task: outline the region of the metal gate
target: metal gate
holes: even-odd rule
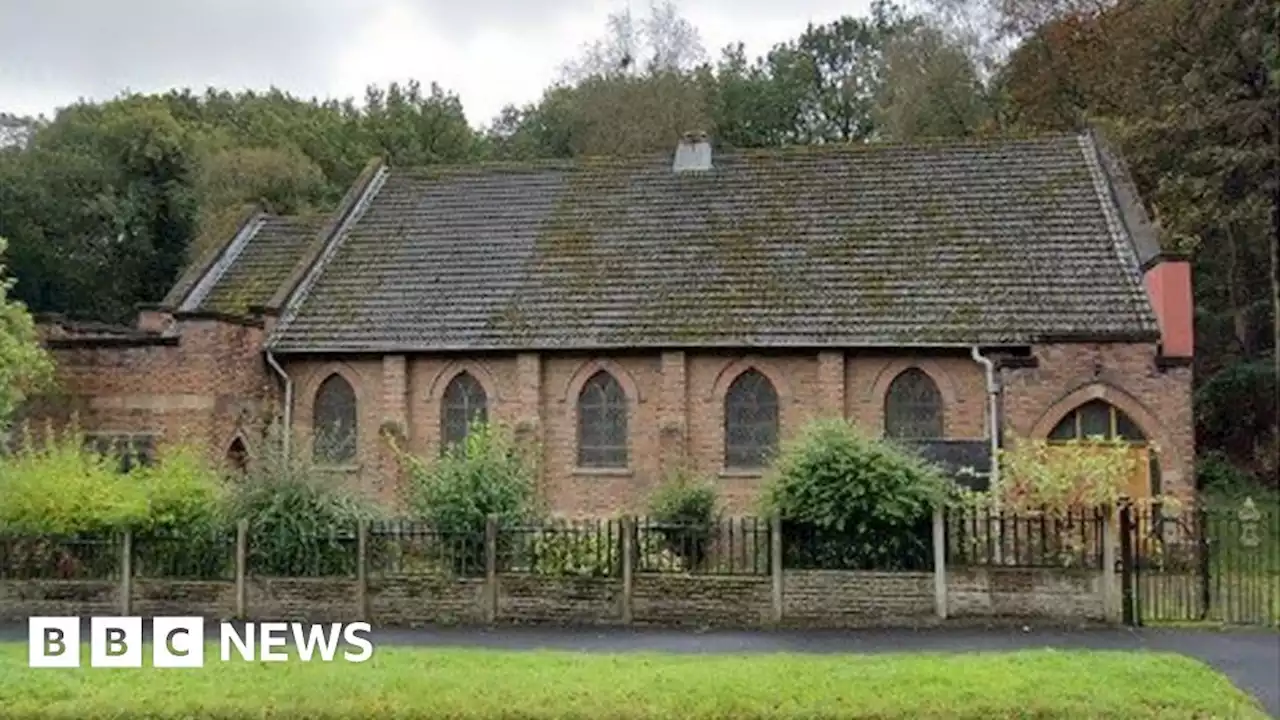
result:
[[[1280,626],[1280,515],[1273,504],[1261,509],[1251,498],[1232,505],[1199,506],[1179,511],[1159,504],[1127,504],[1120,509],[1120,558],[1124,621],[1132,625],[1166,622],[1204,622]]]

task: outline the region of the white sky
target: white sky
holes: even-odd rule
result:
[[[625,0],[0,0],[0,112],[47,115],[78,98],[107,99],[127,89],[146,92],[178,87],[266,88],[274,85],[301,96],[362,97],[366,84],[417,79],[425,85],[432,81],[459,94],[473,126],[488,122],[508,101],[520,104],[538,99],[542,89],[555,80],[562,62],[576,55],[583,44],[603,34],[607,15],[629,8]],[[809,22],[826,23],[844,14],[865,14],[869,0],[678,0],[680,13],[698,28],[708,55],[714,58],[729,42],[744,41],[751,56],[800,33]],[[648,0],[630,0],[630,10],[639,17],[648,12]]]

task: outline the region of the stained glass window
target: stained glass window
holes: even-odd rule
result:
[[[889,386],[885,402],[885,433],[887,437],[898,439],[938,439],[943,437],[943,415],[942,398],[937,386],[925,372],[916,368],[909,368],[898,375]]]
[[[488,419],[487,412],[487,397],[483,388],[476,378],[469,373],[463,372],[455,376],[447,386],[442,399],[441,418],[441,429],[442,451],[465,441],[469,430],[473,423],[486,423]]]
[[[599,371],[584,384],[578,398],[578,466],[583,467],[626,467],[628,460],[627,437],[628,413],[627,400],[623,389],[614,377],[607,372]]]
[[[339,464],[353,461],[356,455],[357,423],[357,403],[353,388],[344,378],[335,373],[327,378],[320,386],[316,395],[313,410],[313,456],[316,462],[328,464]]]
[[[779,431],[779,406],[777,393],[772,383],[759,371],[752,369],[744,372],[735,379],[726,392],[725,401],[725,467],[733,469],[758,469],[766,464],[777,448]]]

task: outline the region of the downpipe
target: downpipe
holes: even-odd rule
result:
[[[989,491],[992,495],[994,505],[998,516],[1001,511],[999,489],[1000,478],[999,455],[1000,444],[999,421],[999,394],[1000,390],[993,361],[981,353],[979,346],[971,346],[971,358],[984,367],[988,400],[988,431],[990,451]],[[1000,539],[995,544],[995,563],[1003,564],[1003,522],[1000,524]],[[991,534],[991,527],[987,531]]]
[[[287,465],[290,459],[290,450],[292,430],[293,385],[292,380],[277,361],[272,353],[268,350],[265,354],[268,365],[279,375],[283,382],[284,386],[283,434],[282,443],[283,458]]]
[[[988,400],[988,432],[990,447],[991,466],[989,473],[989,488],[993,491],[997,488],[1000,477],[1000,471],[998,461],[998,455],[1000,442],[999,423],[999,395],[1000,389],[996,376],[994,362],[989,358],[981,354],[979,346],[971,346],[971,358],[984,367]]]

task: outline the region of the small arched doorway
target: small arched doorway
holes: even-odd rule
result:
[[[241,437],[236,437],[231,443],[226,452],[225,456],[226,466],[234,473],[238,476],[242,476],[248,472],[248,451]]]
[[[1153,497],[1161,494],[1160,468],[1158,455],[1151,446],[1147,436],[1130,416],[1115,406],[1103,400],[1097,399],[1085,403],[1068,412],[1053,428],[1048,435],[1048,440],[1060,442],[1095,439],[1124,441],[1146,458],[1141,468],[1146,472],[1139,472],[1129,483],[1127,494],[1135,499]]]

